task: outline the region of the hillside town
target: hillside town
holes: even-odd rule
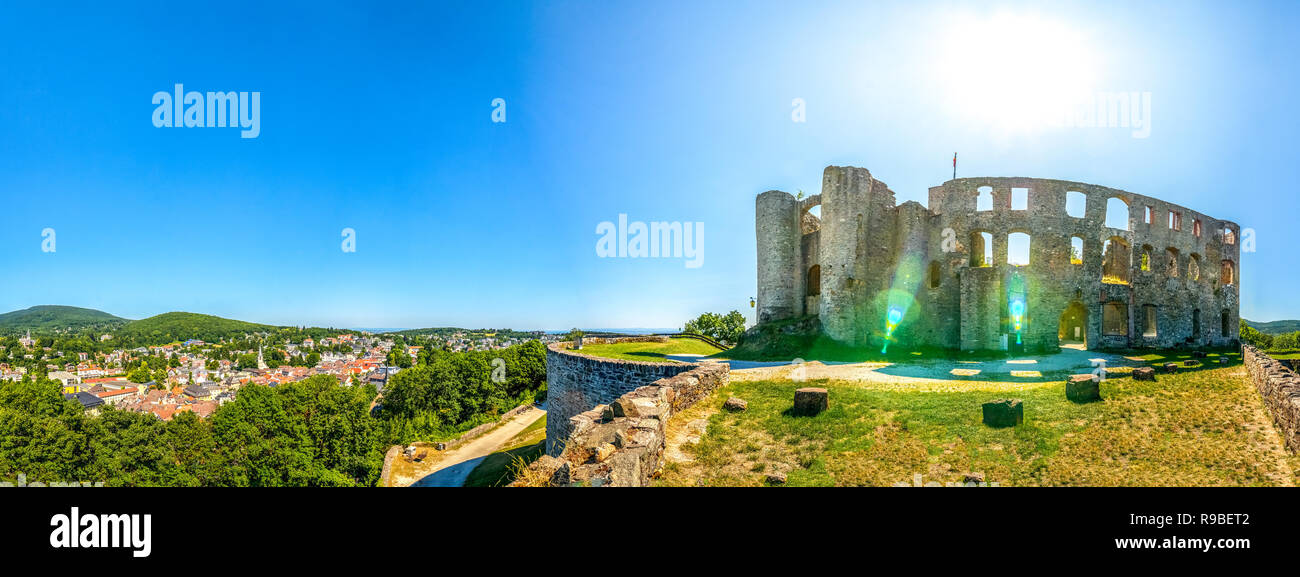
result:
[[[166,422],[182,412],[192,412],[206,418],[220,406],[234,400],[241,387],[252,384],[274,387],[318,375],[332,375],[344,386],[372,385],[381,393],[391,376],[410,364],[393,354],[395,347],[414,362],[426,346],[437,346],[449,352],[481,351],[507,348],[534,339],[519,337],[500,338],[461,332],[415,339],[420,345],[405,344],[406,339],[360,332],[343,332],[317,340],[307,337],[297,342],[278,343],[270,349],[261,342],[268,334],[248,335],[240,341],[210,343],[195,339],[163,345],[110,350],[104,353],[68,353],[44,346],[28,332],[16,341],[21,350],[4,355],[32,362],[45,361],[46,376],[61,383],[65,398],[76,400],[90,414],[98,414],[105,405],[121,410],[152,414]],[[30,372],[27,366],[0,362],[0,382],[19,381]],[[259,342],[257,348],[231,348],[234,343]],[[557,337],[538,332],[534,337],[548,343]],[[98,336],[100,343],[113,340],[112,333]],[[150,363],[163,366],[150,373]]]

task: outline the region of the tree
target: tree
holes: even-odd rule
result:
[[[412,366],[412,361],[411,357],[406,351],[405,347],[399,347],[395,345],[389,352],[386,361],[389,366],[395,366],[401,368],[408,368]]]
[[[1239,333],[1241,340],[1260,349],[1267,350],[1273,347],[1273,336],[1261,332],[1248,325],[1244,319],[1239,322]]]
[[[685,333],[704,335],[728,344],[732,344],[738,342],[745,329],[745,317],[739,312],[734,310],[725,315],[706,312],[695,319],[687,322],[684,328]]]

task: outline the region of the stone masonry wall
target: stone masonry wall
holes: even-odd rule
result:
[[[691,363],[669,363],[641,362],[601,358],[568,349],[573,343],[563,342],[549,345],[547,353],[547,412],[547,453],[555,456],[563,449],[560,441],[569,438],[570,418],[589,410],[595,406],[612,402],[621,395],[659,380],[691,370],[702,365]],[[584,338],[586,344],[663,340],[667,337],[625,337],[612,339]]]
[[[1020,177],[978,177],[954,179],[929,189],[928,208],[912,202],[895,205],[895,193],[864,168],[827,166],[820,195],[798,201],[787,193],[770,191],[758,196],[758,324],[804,314],[819,316],[825,335],[844,344],[879,346],[887,308],[903,308],[904,318],[893,337],[902,345],[986,350],[1007,347],[1015,331],[1008,311],[1010,302],[1025,302],[1020,333],[1027,351],[1055,351],[1064,319],[1077,325],[1089,349],[1157,348],[1235,345],[1238,338],[1240,226],[1148,196],[1087,183]],[[1024,233],[1028,238],[1028,264],[1008,264],[1010,237]],[[984,263],[981,233],[990,235],[991,262]],[[1067,211],[1068,199],[1082,199],[1080,214]],[[802,212],[807,225],[797,230],[791,215]],[[820,220],[805,213],[812,206],[821,206]],[[992,200],[983,208],[976,202],[983,192]],[[1075,240],[1082,245],[1077,261],[1071,257]],[[1016,194],[1025,194],[1024,206],[1012,202]],[[820,285],[809,272],[814,265],[819,269]]]
[[[729,381],[729,367],[721,363],[686,365],[690,370],[635,389],[620,396],[608,404],[597,405],[568,419],[567,436],[555,444],[563,446],[559,456],[545,455],[530,465],[529,470],[513,485],[580,486],[647,486],[660,466],[665,445],[667,423],[674,414],[691,406]]]
[[[1282,434],[1284,442],[1291,452],[1300,452],[1300,376],[1283,364],[1251,346],[1243,345],[1243,361],[1253,382],[1258,390]]]

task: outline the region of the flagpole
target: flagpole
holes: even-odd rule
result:
[[[956,178],[957,157],[957,153],[955,152],[954,151],[953,166],[953,180],[957,179]]]

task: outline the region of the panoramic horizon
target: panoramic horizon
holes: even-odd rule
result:
[[[1287,221],[1288,140],[1300,114],[1291,106],[1300,84],[1272,71],[1293,42],[1285,31],[1293,4],[1248,12],[1207,4],[1179,6],[1073,3],[1050,7],[1002,1],[954,8],[944,3],[822,4],[791,10],[775,2],[745,5],[673,3],[651,16],[631,5],[529,4],[387,7],[353,6],[308,15],[273,6],[237,34],[192,6],[159,11],[92,6],[73,15],[43,4],[23,5],[3,25],[0,100],[0,188],[11,192],[0,228],[10,278],[27,279],[0,290],[0,311],[53,302],[96,309],[135,319],[171,309],[279,325],[355,326],[676,327],[703,312],[738,310],[755,322],[749,298],[756,296],[753,197],[768,189],[817,194],[827,165],[864,166],[905,200],[927,204],[927,189],[956,177],[1005,175],[1081,181],[1159,198],[1242,227],[1241,314],[1257,322],[1300,318],[1286,292],[1265,290],[1297,280],[1288,252],[1300,235]],[[640,223],[681,225],[693,239],[668,258],[637,258],[613,249]],[[1130,110],[1134,125],[1109,126],[1071,115],[1081,104],[1118,96]],[[850,30],[866,17],[931,26],[941,42],[888,25],[863,38]],[[305,17],[302,28],[280,29],[277,18]],[[707,24],[725,19],[737,23],[720,30]]]
[[[645,493],[594,488],[678,488],[671,508],[734,574],[737,559],[859,559],[866,553],[1027,564],[1036,556],[1117,567],[1148,561],[1286,558],[1300,504],[1279,494],[1227,488],[1300,487],[1300,309],[1292,176],[1300,108],[1300,3],[1263,0],[693,0],[467,0],[174,3],[13,2],[0,6],[0,346],[0,487],[114,487],[127,492],[9,491],[0,545],[46,567],[192,566],[199,542],[229,558],[304,572],[359,552],[376,567],[431,566],[426,549],[500,557],[514,542],[605,541],[645,517]],[[843,539],[808,535],[848,518],[885,521]],[[713,522],[696,520],[719,507],[712,489],[753,488]],[[811,487],[841,490],[830,506],[789,492]],[[886,488],[1006,488],[991,508],[988,491],[874,491]],[[668,574],[679,555],[657,546],[648,559]],[[433,508],[417,492],[464,487],[496,490],[433,496]],[[936,547],[937,535],[968,526],[984,529]],[[254,561],[251,550],[271,541],[284,554]],[[626,556],[601,546],[581,549],[616,563]],[[1011,547],[1001,528],[1031,524]],[[1086,499],[1082,487],[1110,487],[1105,499]],[[547,554],[511,552],[510,559],[547,562]]]

